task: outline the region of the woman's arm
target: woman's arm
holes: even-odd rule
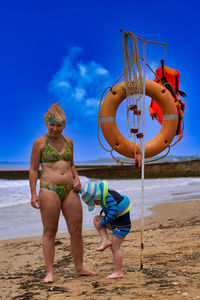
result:
[[[73,176],[73,189],[76,193],[77,192],[81,189],[81,185],[78,173],[74,164],[73,159],[73,142],[70,138],[69,141],[69,142],[71,150],[72,151],[70,161],[71,165],[71,169]]]
[[[39,208],[39,200],[36,189],[36,185],[38,177],[39,171],[40,158],[41,154],[40,145],[40,140],[38,139],[34,142],[31,155],[31,159],[29,173],[29,180],[31,195],[31,205],[35,208]]]

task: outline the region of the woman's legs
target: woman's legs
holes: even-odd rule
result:
[[[55,192],[47,190],[48,189],[41,189],[39,194],[40,204],[40,209],[43,226],[43,242],[42,240],[44,257],[46,265],[46,277],[44,278],[44,282],[52,282],[54,277],[53,266],[54,257],[55,249],[55,237],[57,232],[59,216],[60,214],[61,202],[59,198],[56,194]]]
[[[112,245],[112,243],[109,238],[106,228],[106,227],[97,228],[97,224],[99,224],[99,221],[104,218],[100,216],[95,216],[93,221],[98,233],[101,238],[102,242],[100,246],[100,247],[97,248],[96,251],[104,251],[104,250]]]
[[[120,247],[124,239],[120,237],[115,236],[113,235],[111,250],[112,250],[114,261],[114,269],[113,273],[106,277],[109,279],[110,278],[121,278],[123,277],[122,268],[122,255],[120,249]]]
[[[82,206],[80,200],[79,195],[73,191],[71,191],[67,197],[63,200],[61,206],[64,217],[66,221],[71,240],[71,247],[73,258],[75,263],[76,271],[76,275],[96,275],[96,273],[85,269],[83,266],[83,251],[82,230]]]

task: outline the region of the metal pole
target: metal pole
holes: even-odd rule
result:
[[[145,89],[146,71],[146,42],[143,42],[143,85],[143,91],[142,110],[142,131],[144,135],[141,145],[142,149],[142,162],[141,181],[141,248],[140,265],[140,269],[143,269],[143,254],[144,244],[143,239],[144,231],[143,226],[144,228],[144,167],[145,149],[144,139],[145,137]]]

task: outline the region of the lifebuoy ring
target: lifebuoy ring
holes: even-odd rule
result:
[[[178,114],[177,110],[176,105],[169,91],[157,83],[151,80],[146,79],[145,84],[145,94],[156,101],[160,107],[162,111],[163,117],[163,121],[161,129],[157,136],[151,140],[145,143],[145,158],[151,157],[156,155],[160,153],[167,148],[172,141],[176,134],[178,123]],[[104,100],[101,108],[100,115],[100,122],[102,131],[105,138],[109,145],[116,151],[122,155],[131,158],[135,158],[135,152],[136,155],[141,153],[140,146],[138,143],[134,143],[125,138],[120,132],[117,126],[116,121],[116,113],[118,108],[120,104],[126,97],[126,93],[125,82],[119,82],[113,89],[109,91]]]

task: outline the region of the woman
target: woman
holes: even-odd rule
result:
[[[79,177],[73,162],[73,143],[71,139],[62,135],[66,121],[66,115],[58,103],[54,103],[44,116],[48,133],[41,137],[35,140],[32,150],[29,178],[31,193],[31,205],[35,208],[39,208],[43,225],[43,250],[46,266],[46,276],[43,282],[52,282],[54,277],[53,265],[55,249],[55,238],[57,231],[60,212],[61,210],[66,221],[71,240],[71,246],[73,258],[75,262],[76,275],[95,275],[96,273],[86,270],[83,266],[82,226],[82,208],[79,197],[77,193],[81,187]],[[36,187],[40,162],[42,169],[40,183],[40,190],[37,195]]]

